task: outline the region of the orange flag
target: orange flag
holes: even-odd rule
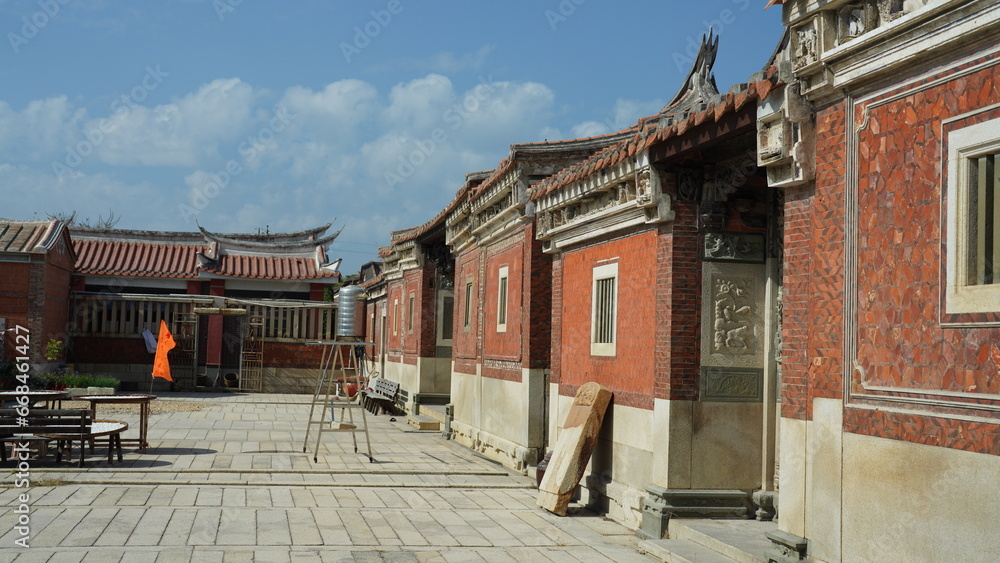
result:
[[[159,377],[167,380],[172,381],[167,353],[176,346],[176,344],[164,320],[161,320],[152,375],[153,378]]]

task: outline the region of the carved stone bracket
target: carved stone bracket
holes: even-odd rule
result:
[[[766,239],[764,234],[760,233],[730,232],[720,232],[708,231],[704,236],[703,259],[707,261],[727,261],[761,263],[765,262]]]
[[[728,368],[703,366],[701,373],[700,392],[702,401],[719,402],[761,402],[763,398],[763,370],[751,368]]]

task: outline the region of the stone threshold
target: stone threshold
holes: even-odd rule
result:
[[[689,519],[671,518],[668,524],[668,539],[655,539],[640,541],[638,550],[660,561],[672,563],[767,563],[773,543],[765,534],[779,530],[776,522],[741,519]]]

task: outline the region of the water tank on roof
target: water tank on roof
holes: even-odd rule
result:
[[[358,285],[350,285],[340,288],[338,296],[338,308],[336,328],[336,338],[349,337],[363,337],[364,307],[364,291]]]

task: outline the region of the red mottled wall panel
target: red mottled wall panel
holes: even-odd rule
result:
[[[657,230],[646,231],[566,253],[562,256],[561,338],[559,383],[561,395],[573,393],[578,386],[590,381],[595,381],[613,390],[618,404],[648,408],[653,406],[656,354],[651,354],[656,344],[656,265],[658,242]],[[591,322],[594,267],[610,263],[618,263],[618,294],[616,351],[614,356],[591,356]]]
[[[866,124],[858,135],[858,205],[861,212],[858,230],[858,359],[867,385],[919,390],[1000,395],[1000,378],[995,354],[1000,353],[1000,328],[946,327],[940,321],[988,321],[997,319],[974,315],[949,317],[943,313],[942,289],[945,278],[945,226],[941,222],[945,214],[943,191],[947,184],[947,133],[985,120],[1000,118],[1000,109],[976,110],[1000,103],[1000,66],[995,65],[928,87],[911,87],[870,100]],[[966,114],[973,114],[946,124],[942,121]],[[886,97],[909,92],[898,99]]]

